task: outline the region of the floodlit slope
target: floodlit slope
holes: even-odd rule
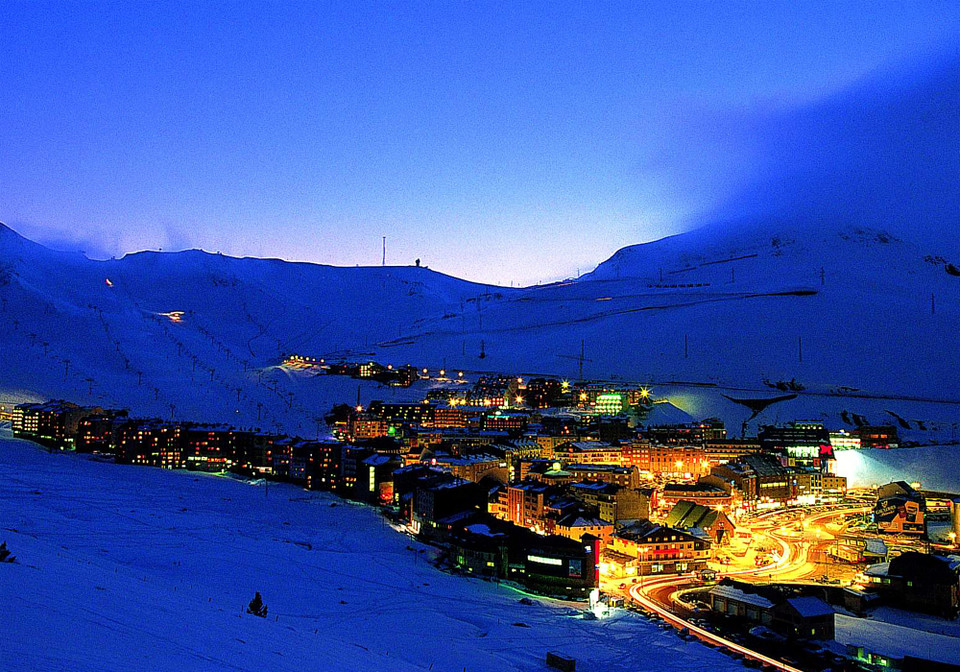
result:
[[[687,643],[626,612],[596,623],[579,619],[567,605],[538,600],[528,607],[517,602],[522,595],[505,587],[441,573],[429,563],[435,552],[380,523],[374,510],[289,486],[271,486],[268,498],[262,488],[222,478],[103,463],[75,455],[49,454],[31,443],[0,438],[0,518],[5,522],[0,536],[18,557],[17,564],[0,565],[0,594],[5,606],[0,621],[0,670],[316,670],[448,671],[495,672],[542,669],[545,653],[553,649],[578,658],[578,668],[621,672],[656,669],[668,672],[737,670],[740,664],[697,643]],[[268,607],[268,619],[259,619],[242,613],[257,590]]]

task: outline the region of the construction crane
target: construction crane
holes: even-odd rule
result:
[[[579,371],[579,380],[583,382],[583,366],[584,362],[590,362],[594,361],[585,357],[585,343],[583,339],[581,341],[581,350],[579,355],[570,355],[558,354],[557,356],[562,358],[571,359],[578,361]]]

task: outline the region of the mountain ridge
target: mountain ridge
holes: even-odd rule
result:
[[[575,377],[582,342],[585,377],[659,384],[665,397],[693,416],[720,415],[736,420],[738,410],[705,388],[772,391],[779,380],[801,384],[805,417],[838,414],[837,389],[885,399],[960,399],[960,364],[945,354],[960,350],[960,279],[946,272],[949,259],[925,253],[923,247],[868,227],[795,229],[778,223],[766,229],[696,231],[624,249],[578,280],[517,289],[483,285],[415,267],[341,267],[195,252],[148,252],[100,262],[0,235],[2,318],[15,328],[0,333],[0,351],[17,353],[0,376],[0,399],[64,397],[126,407],[152,415],[251,424],[259,418],[291,433],[304,433],[334,403],[358,398],[357,382],[333,377],[310,378],[276,367],[285,354],[487,372]],[[361,402],[377,398],[422,398],[423,388],[400,391],[361,383]],[[899,406],[890,409],[905,417],[917,412]],[[696,392],[670,381],[685,381],[699,386]]]

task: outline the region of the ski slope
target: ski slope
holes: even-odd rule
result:
[[[415,267],[340,268],[267,259],[233,258],[202,252],[140,253],[105,262],[48,250],[0,226],[0,315],[7,327],[0,332],[0,403],[54,397],[129,408],[136,414],[234,423],[307,436],[317,433],[316,420],[334,404],[357,398],[357,381],[292,373],[275,367],[283,353],[464,370],[576,377],[582,342],[585,378],[652,384],[655,394],[695,417],[720,416],[735,433],[749,412],[723,398],[773,395],[776,382],[795,381],[802,387],[798,400],[771,407],[756,422],[814,417],[841,428],[854,413],[872,424],[899,424],[905,436],[920,442],[956,441],[960,402],[960,332],[960,278],[947,271],[959,261],[875,229],[780,223],[729,228],[709,228],[622,250],[580,280],[517,290],[479,285]],[[363,383],[360,400],[422,398],[424,386],[401,391]]]
[[[578,668],[630,672],[652,669],[681,672],[736,670],[741,665],[712,650],[680,639],[625,611],[600,621],[584,621],[569,604],[534,598],[534,605],[519,604],[521,593],[489,583],[445,574],[430,565],[435,551],[384,525],[374,510],[282,484],[265,488],[214,476],[117,465],[73,454],[48,453],[32,443],[0,437],[0,536],[19,559],[17,563],[0,565],[0,596],[5,606],[0,621],[0,670],[127,672],[131,670],[318,670],[494,672],[543,669],[545,652],[553,649],[578,658]],[[269,608],[266,620],[242,613],[257,590]]]

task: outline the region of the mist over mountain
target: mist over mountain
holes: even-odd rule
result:
[[[960,249],[960,240],[956,234],[960,219],[960,58],[955,53],[926,64],[887,70],[809,106],[787,111],[778,110],[722,125],[718,141],[736,151],[736,147],[750,147],[750,158],[756,162],[755,173],[748,185],[698,220],[708,227],[774,227],[786,224],[809,229],[854,226],[873,228],[954,254]]]

